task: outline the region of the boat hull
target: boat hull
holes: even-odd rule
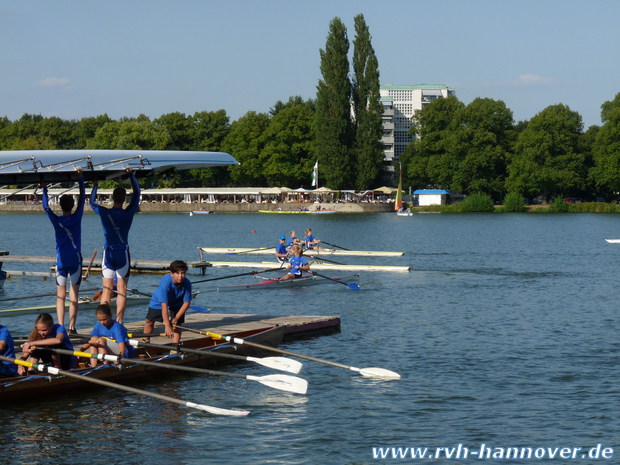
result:
[[[310,276],[294,279],[289,279],[282,281],[268,279],[253,283],[227,286],[221,286],[217,288],[217,292],[226,292],[248,290],[271,289],[278,289],[296,287],[303,287],[324,284],[331,284],[332,280],[344,283],[348,282],[359,277],[359,274],[347,276],[335,277],[328,279],[320,277]]]
[[[327,249],[321,250],[316,249],[312,250],[305,250],[303,255],[310,256],[318,256],[322,255],[327,256],[331,255],[348,256],[377,256],[390,257],[403,256],[405,252],[375,251],[359,251],[353,250]],[[225,248],[203,247],[198,247],[202,253],[219,254],[230,254],[230,253],[246,255],[261,255],[275,255],[275,247],[269,248],[262,248],[258,249],[254,248]]]
[[[308,211],[296,211],[274,210],[260,210],[257,212],[261,213],[274,214],[331,214],[338,213],[338,211],[336,210],[330,210]]]
[[[53,396],[95,387],[102,388],[98,385],[70,377],[46,375],[41,374],[24,377],[10,378],[0,380],[0,404],[22,400],[33,402],[39,400],[43,402]],[[83,368],[70,370],[75,373],[122,384],[129,382],[163,376],[173,376],[181,372],[172,369],[140,365],[104,365],[96,368]],[[225,353],[233,353],[237,355],[254,356],[265,355],[265,351],[244,345],[234,346],[226,342],[205,337],[184,342],[185,347],[210,351],[216,350]],[[199,367],[215,366],[222,363],[223,358],[197,354],[175,355],[168,354],[164,356],[156,356],[143,358],[143,360],[157,362],[163,364],[170,364]],[[235,337],[243,339],[272,347],[278,347],[286,331],[286,326],[273,327],[235,333]]]
[[[409,266],[372,265],[344,265],[322,262],[320,258],[310,263],[311,270],[328,270],[351,271],[387,271],[402,272],[409,271],[411,267]],[[209,262],[212,267],[230,267],[253,268],[259,268],[263,269],[268,268],[277,268],[283,265],[279,262],[274,262],[264,261],[262,262]]]

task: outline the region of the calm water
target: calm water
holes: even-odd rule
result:
[[[301,373],[310,385],[307,396],[288,394],[242,380],[196,376],[175,378],[141,387],[215,406],[252,410],[247,418],[217,417],[123,393],[98,391],[0,409],[0,453],[3,463],[123,463],[364,464],[394,461],[373,459],[372,447],[456,447],[459,443],[476,451],[482,442],[492,447],[611,447],[617,450],[615,459],[597,462],[617,463],[620,455],[620,422],[618,414],[620,366],[617,272],[620,246],[606,243],[604,238],[620,238],[620,215],[466,215],[420,214],[401,219],[393,214],[317,216],[219,215],[201,217],[184,215],[137,215],[130,237],[133,258],[198,260],[197,246],[272,246],[279,234],[312,226],[316,237],[353,249],[406,251],[404,258],[337,258],[348,263],[407,264],[413,268],[409,273],[361,273],[358,292],[337,284],[315,288],[217,294],[209,283],[195,286],[202,292],[195,304],[225,313],[341,315],[342,334],[286,344],[292,350],[360,367],[381,366],[402,373],[400,381],[372,381],[337,368],[306,362]],[[42,215],[0,215],[0,249],[16,254],[53,255],[53,228]],[[54,282],[34,278],[8,281],[2,298],[54,292]],[[98,217],[84,217],[84,259],[103,243]],[[15,335],[26,334],[32,326],[32,316],[4,319]],[[143,275],[131,277],[130,286],[152,291],[159,277]],[[247,365],[230,369],[255,376],[269,374],[266,368]],[[50,302],[46,299],[0,303],[1,309]],[[406,463],[471,463],[476,457],[465,460],[400,460]],[[6,263],[4,269],[44,270],[45,266]],[[143,321],[145,309],[128,309],[129,321]],[[210,269],[212,277],[238,273],[245,269]],[[78,329],[94,323],[85,315],[79,316]],[[248,277],[222,281],[231,284],[252,280]],[[223,255],[212,260],[236,259]],[[501,463],[524,463],[505,459]]]

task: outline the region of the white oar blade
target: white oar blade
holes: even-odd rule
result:
[[[256,381],[271,388],[299,394],[306,394],[308,384],[306,380],[302,378],[286,375],[275,374],[275,375],[260,376],[262,377],[248,375],[246,379]]]
[[[192,402],[187,402],[186,406],[218,415],[237,416],[247,416],[250,412],[248,411],[224,409],[201,404],[197,404]]]
[[[360,374],[365,377],[372,378],[395,379],[400,379],[401,375],[393,371],[387,370],[388,369],[369,367],[371,368],[363,368],[359,370]]]
[[[247,361],[251,361],[276,370],[289,372],[295,374],[299,373],[303,365],[301,362],[283,357],[262,357],[264,358],[247,357]]]

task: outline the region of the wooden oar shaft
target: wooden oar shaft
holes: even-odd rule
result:
[[[210,332],[204,332],[190,328],[183,327],[175,325],[181,329],[209,336],[238,344],[242,344],[253,347],[299,358],[350,370],[352,369],[352,367],[339,363],[321,359],[314,357],[292,352],[285,350],[256,343],[242,339],[225,336]]]
[[[78,357],[93,358],[101,360],[116,361],[121,364],[133,364],[161,368],[167,368],[175,370],[192,372],[196,373],[247,379],[246,375],[216,371],[212,370],[186,366],[171,364],[166,364],[159,362],[153,362],[136,359],[125,358],[116,356],[102,357],[97,354],[93,354],[85,352],[68,350],[64,349],[48,348],[41,347],[41,349],[61,354],[74,355]]]
[[[323,240],[321,242],[325,243],[323,244],[331,245],[333,247],[339,248],[345,250],[351,250],[334,244],[332,244]]]
[[[160,349],[165,350],[176,350],[180,352],[190,353],[195,354],[208,356],[212,356],[231,359],[231,360],[246,361],[247,357],[245,356],[221,353],[214,351],[208,351],[196,349],[187,348],[181,345],[170,346],[157,344],[147,343],[139,341],[138,343],[138,347],[143,347]],[[139,336],[134,334],[133,337],[149,337],[148,333]]]
[[[239,415],[247,415],[249,412],[234,411],[221,409],[214,407],[196,404],[171,397],[115,383],[105,380],[86,376],[74,373],[70,371],[58,369],[41,364],[36,365],[30,362],[11,358],[0,355],[0,360],[9,362],[55,375],[60,375],[103,386],[136,394],[150,397],[184,406],[195,408],[220,414]]]
[[[280,268],[267,269],[258,271],[254,271],[250,272],[227,276],[215,278],[206,279],[197,281],[193,281],[192,284],[202,283],[205,282],[218,280],[236,277],[259,274],[261,273],[273,271],[277,271],[282,269],[282,267],[278,267]]]
[[[0,299],[0,302],[7,301],[34,298],[51,296],[55,296],[58,294],[55,292],[53,293],[43,294],[37,295],[27,296],[8,298],[4,299]],[[88,289],[82,291],[84,292],[88,292],[98,290],[98,288],[91,288],[93,289]]]
[[[83,277],[84,280],[87,280],[88,277],[95,258],[97,254],[98,249],[96,248],[95,247],[94,251],[84,276]]]

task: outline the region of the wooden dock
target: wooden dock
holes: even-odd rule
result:
[[[341,321],[339,316],[281,316],[237,314],[214,314],[193,313],[186,314],[184,326],[202,331],[211,331],[219,334],[256,329],[279,325],[288,325],[284,340],[289,341],[303,338],[336,333],[340,332]],[[129,333],[142,333],[144,326],[142,322],[125,323]],[[203,337],[198,334],[184,331],[182,335],[182,341]],[[158,344],[170,344],[170,339],[163,337],[152,337],[151,342]],[[164,325],[156,322],[154,334],[160,334],[164,332]],[[80,334],[89,334],[91,329],[85,330],[78,329]]]
[[[135,273],[164,273],[168,272],[171,261],[153,260],[147,260],[131,259],[131,271]],[[4,255],[0,252],[1,257],[0,262],[7,262],[36,263],[47,263],[56,264],[56,257],[40,256],[7,255]],[[205,274],[207,268],[212,266],[210,262],[202,261],[190,261],[186,262],[189,268],[200,269],[201,274]],[[97,257],[93,262],[90,272],[100,272],[102,259]],[[88,266],[84,266],[83,269],[86,270]],[[84,263],[89,262],[86,258]]]

